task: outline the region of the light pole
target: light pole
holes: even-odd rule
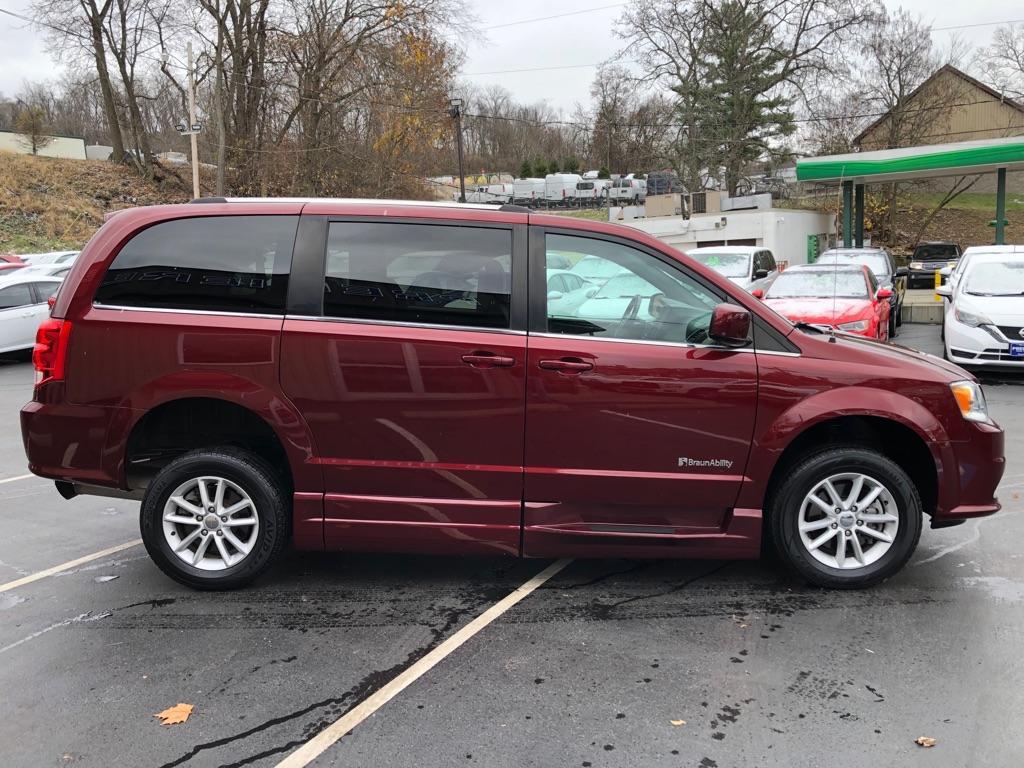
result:
[[[187,43],[188,90],[187,94],[189,114],[188,124],[180,123],[175,127],[180,135],[190,137],[193,190],[193,198],[200,198],[198,153],[197,138],[202,128],[201,124],[197,121],[195,109],[195,86],[193,52],[191,42]],[[164,50],[163,59],[165,64],[171,56],[168,52]]]
[[[464,175],[463,145],[461,123],[463,100],[459,98],[452,97],[449,103],[449,115],[455,119],[456,123],[456,130],[460,192],[459,203],[466,203]]]

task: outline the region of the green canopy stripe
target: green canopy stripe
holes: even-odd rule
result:
[[[1000,143],[994,146],[976,146],[937,152],[910,153],[905,156],[880,159],[872,159],[873,152],[866,152],[863,160],[848,156],[840,158],[823,157],[797,161],[797,180],[802,181],[833,180],[868,177],[878,175],[927,171],[940,171],[991,165],[1002,165],[1024,162],[1024,138],[1017,144]],[[921,148],[934,151],[934,146]]]

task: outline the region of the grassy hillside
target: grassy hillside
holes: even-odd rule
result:
[[[128,207],[186,201],[191,197],[189,188],[173,173],[162,171],[159,180],[142,179],[131,169],[105,162],[69,160],[29,156],[0,152],[0,253],[18,253],[80,248],[102,222],[105,213]]]

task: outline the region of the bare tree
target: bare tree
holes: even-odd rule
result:
[[[991,44],[979,52],[978,62],[987,79],[995,85],[1000,91],[1016,98],[1024,98],[1024,23],[1015,25],[1001,26],[995,30]]]
[[[96,75],[101,91],[108,138],[113,148],[113,156],[118,162],[124,158],[125,150],[114,85],[108,68],[105,29],[110,17],[113,0],[36,0],[32,7],[33,16],[47,31],[52,48],[56,51],[76,53],[83,53],[91,57],[96,69]]]
[[[38,150],[47,146],[53,141],[44,109],[37,104],[23,106],[14,121],[14,130],[19,136],[19,140],[30,150],[32,155],[38,154]]]

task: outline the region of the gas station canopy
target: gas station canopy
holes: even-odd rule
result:
[[[798,181],[843,185],[844,245],[851,246],[853,217],[851,207],[855,184],[857,197],[856,230],[858,245],[863,238],[863,184],[990,173],[997,172],[996,215],[996,244],[1002,244],[1005,212],[1005,174],[1007,170],[1024,170],[1024,136],[891,149],[799,159],[796,170]]]

